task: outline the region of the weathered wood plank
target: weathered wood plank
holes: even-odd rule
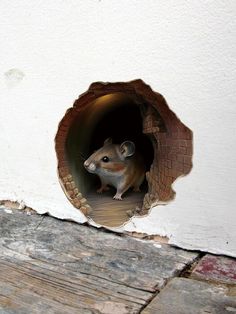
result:
[[[0,313],[27,313],[138,313],[142,307],[149,301],[155,291],[163,286],[167,280],[180,272],[185,266],[196,258],[197,254],[176,249],[164,244],[156,248],[153,243],[120,236],[100,230],[70,222],[62,221],[49,217],[43,217],[36,215],[28,216],[19,212],[10,215],[0,210]]]
[[[217,286],[204,282],[183,278],[173,278],[167,285],[142,312],[142,314],[167,314],[171,313],[180,314],[198,314],[202,313],[221,314],[228,314],[236,311],[236,300],[235,296],[232,296],[228,287],[224,286]]]
[[[89,283],[73,274],[61,274],[57,272],[48,270],[47,267],[37,266],[26,262],[10,261],[0,261],[0,283],[1,281],[0,295],[6,299],[10,299],[13,304],[21,310],[25,310],[30,307],[32,303],[40,305],[37,311],[42,314],[41,303],[50,308],[52,300],[53,302],[53,309],[61,308],[66,305],[66,310],[68,307],[68,313],[77,313],[80,309],[82,314],[85,309],[89,310],[102,308],[104,306],[116,307],[119,313],[136,313],[147,300],[149,293],[134,290],[134,289],[118,285],[103,281],[100,285],[95,280]],[[66,313],[65,308],[63,313]],[[131,291],[131,296],[129,295]]]

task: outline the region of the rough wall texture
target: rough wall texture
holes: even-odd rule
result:
[[[171,243],[190,249],[195,249],[236,256],[236,201],[235,197],[236,173],[236,141],[235,104],[236,58],[235,44],[236,32],[236,4],[235,0],[193,1],[180,0],[176,1],[137,1],[133,0],[87,1],[78,0],[62,1],[33,1],[1,0],[0,5],[1,19],[0,36],[1,40],[0,61],[0,139],[1,143],[0,182],[0,199],[6,199],[22,201],[40,213],[48,213],[59,218],[73,220],[81,223],[87,221],[86,217],[69,202],[62,191],[58,179],[54,140],[58,125],[65,112],[78,97],[78,93],[85,91],[91,82],[100,81],[110,82],[129,81],[137,78],[141,78],[166,97],[171,108],[194,133],[194,144],[193,167],[191,173],[183,179],[174,181],[173,187],[176,192],[175,200],[166,206],[161,205],[152,209],[147,217],[135,218],[118,231],[131,231],[168,236]],[[10,69],[19,69],[14,74],[24,73],[11,81]]]

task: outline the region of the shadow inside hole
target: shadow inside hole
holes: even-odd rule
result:
[[[66,152],[70,170],[75,182],[93,210],[91,216],[94,221],[103,225],[112,226],[120,225],[129,219],[130,212],[137,207],[142,207],[143,198],[148,189],[146,179],[141,187],[141,193],[133,192],[131,189],[124,194],[122,201],[113,200],[116,189],[112,187],[106,192],[100,195],[95,192],[100,186],[100,179],[95,175],[88,173],[83,166],[83,162],[96,150],[102,147],[105,139],[111,137],[114,144],[120,144],[126,140],[133,141],[136,146],[136,150],[141,153],[145,161],[146,171],[148,171],[153,161],[154,153],[152,144],[148,136],[143,134],[143,123],[141,111],[145,109],[145,103],[138,104],[130,97],[125,94],[117,93],[110,94],[100,97],[95,101],[81,110],[70,129],[66,143]]]

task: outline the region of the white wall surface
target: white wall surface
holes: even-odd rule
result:
[[[236,140],[235,74],[236,0],[194,1],[156,1],[113,0],[89,1],[67,0],[35,1],[0,0],[0,6],[0,199],[21,200],[40,213],[48,212],[52,215],[61,218],[69,218],[82,223],[87,219],[69,203],[61,189],[57,176],[57,165],[54,147],[54,139],[58,124],[67,108],[71,106],[80,93],[85,92],[92,81],[127,81],[138,78],[142,79],[154,89],[164,95],[171,108],[194,133],[194,167],[189,176],[179,179],[174,186],[177,193],[176,200],[168,205],[155,207],[147,218],[135,218],[122,229],[169,236],[171,243],[186,248],[203,250],[236,256],[236,203],[235,199],[236,173]],[[9,69],[18,69],[18,72],[9,73]]]

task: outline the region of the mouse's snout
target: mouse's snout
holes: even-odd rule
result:
[[[84,165],[85,169],[89,172],[95,172],[96,168],[96,167],[95,163],[91,162],[90,163],[87,159],[84,163]]]
[[[86,169],[89,165],[89,163],[87,159],[84,163],[84,166]]]

